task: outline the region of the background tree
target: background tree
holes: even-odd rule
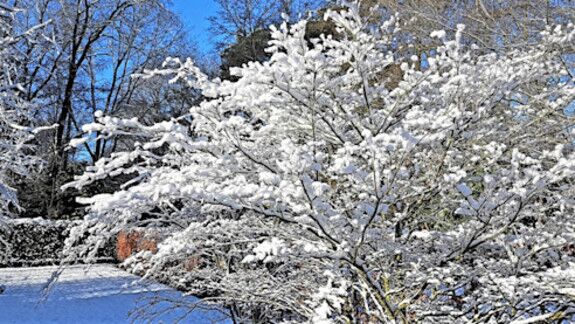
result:
[[[291,0],[274,1],[266,0],[216,0],[219,9],[216,15],[209,18],[212,32],[218,39],[217,47],[221,52],[221,76],[225,79],[232,78],[228,70],[233,67],[238,67],[249,62],[262,62],[268,59],[270,55],[265,51],[270,40],[269,25],[278,24],[282,22],[282,13],[296,20],[313,9],[319,8],[324,1],[320,0],[309,0],[305,1]]]
[[[36,26],[20,34],[16,32],[14,25],[16,20],[21,18],[14,9],[4,4],[0,4],[0,233],[4,233],[10,229],[5,223],[7,217],[11,217],[22,210],[18,197],[18,192],[15,186],[17,177],[30,177],[35,171],[39,170],[42,164],[40,159],[36,156],[31,141],[33,137],[35,122],[33,118],[33,111],[34,105],[26,100],[26,89],[19,83],[23,78],[22,62],[26,59],[18,49],[18,45],[25,40],[39,37],[42,26]],[[5,255],[9,255],[11,247],[11,242],[7,242],[0,234],[0,261],[3,261]]]
[[[26,39],[30,39],[39,35],[38,31],[43,26],[37,26],[18,34],[14,27],[15,20],[20,18],[14,9],[2,4],[0,10],[0,218],[10,214],[20,208],[14,184],[15,176],[28,176],[31,169],[39,166],[40,162],[35,155],[31,145],[35,124],[33,117],[33,103],[26,101],[26,89],[19,83],[23,78],[23,70],[22,65],[25,58],[18,50],[18,45]]]
[[[21,51],[27,54],[26,71],[23,84],[27,89],[28,100],[41,102],[42,109],[37,112],[37,117],[58,125],[57,129],[38,139],[50,164],[50,171],[45,178],[21,184],[28,194],[26,201],[30,215],[58,217],[72,212],[76,206],[73,197],[61,195],[59,186],[82,168],[81,164],[92,164],[115,150],[118,143],[102,139],[89,145],[84,145],[75,150],[66,149],[69,142],[80,132],[84,124],[93,120],[96,110],[111,115],[125,116],[152,113],[155,106],[134,105],[133,99],[148,91],[142,88],[150,84],[131,77],[147,68],[159,67],[164,58],[173,55],[195,56],[193,46],[187,41],[181,22],[161,1],[149,0],[144,1],[122,0],[91,1],[75,0],[51,0],[29,1],[18,1],[25,15],[17,28],[22,29],[51,19],[52,23],[46,28],[49,39],[29,41],[21,44]],[[165,87],[171,86],[164,82]]]
[[[403,31],[400,38],[401,42],[400,47],[405,51],[418,56],[428,56],[434,54],[429,52],[438,45],[440,40],[429,39],[428,30],[445,30],[448,35],[453,37],[457,29],[457,24],[464,24],[466,28],[462,33],[463,44],[467,46],[474,44],[483,50],[476,53],[499,52],[535,44],[541,40],[540,32],[546,26],[554,24],[566,24],[573,21],[575,5],[572,1],[555,0],[543,1],[514,0],[510,1],[480,0],[466,0],[462,1],[442,0],[438,1],[422,0],[409,0],[405,1],[387,0],[363,0],[361,4],[362,15],[372,22],[380,22],[396,14],[400,17]],[[379,8],[374,10],[375,5]]]

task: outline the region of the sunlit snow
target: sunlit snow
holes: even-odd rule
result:
[[[0,269],[0,300],[0,323],[128,323],[135,319],[138,322],[149,322],[149,318],[130,318],[131,311],[144,309],[149,312],[165,310],[169,305],[164,303],[152,307],[148,303],[153,297],[169,298],[191,302],[196,300],[191,297],[183,298],[181,294],[161,284],[136,282],[138,278],[120,270],[111,265],[94,265],[90,267],[82,266],[73,266],[65,269],[47,295],[42,293],[48,281],[59,268],[56,267],[20,268]],[[210,323],[222,320],[224,315],[216,311],[196,311],[186,316],[188,310],[176,309],[162,314],[151,321],[155,323],[161,322],[170,323],[178,321],[186,323]]]

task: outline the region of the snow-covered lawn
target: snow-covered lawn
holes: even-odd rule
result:
[[[42,292],[58,267],[18,268],[0,269],[0,291],[5,290],[0,295],[0,323],[122,323],[131,322],[130,313],[136,309],[144,309],[149,312],[160,311],[166,308],[166,303],[153,306],[147,305],[151,298],[170,298],[192,303],[195,299],[191,297],[183,298],[181,294],[161,284],[136,282],[138,278],[118,269],[111,265],[94,265],[88,268],[84,266],[75,266],[66,268],[46,297]],[[186,309],[176,309],[164,314],[151,321],[169,323],[178,321],[188,323],[211,323],[222,319],[222,314],[215,311],[203,311],[197,310],[186,316]]]

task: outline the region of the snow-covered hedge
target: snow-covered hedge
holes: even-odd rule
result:
[[[78,221],[67,221],[63,220],[53,221],[38,218],[34,219],[19,219],[9,220],[4,226],[0,228],[0,238],[9,244],[4,252],[0,254],[0,267],[9,266],[31,266],[51,264],[58,264],[62,259],[64,245],[72,227],[78,225]],[[111,241],[107,248],[99,255],[100,259],[111,260],[114,253],[114,247]]]

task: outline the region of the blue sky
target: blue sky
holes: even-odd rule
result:
[[[209,23],[206,18],[216,14],[217,6],[214,0],[173,0],[174,6],[174,11],[179,14],[188,31],[191,38],[198,43],[198,45],[203,53],[208,53],[214,50],[214,42],[211,41],[212,36],[209,32]]]

